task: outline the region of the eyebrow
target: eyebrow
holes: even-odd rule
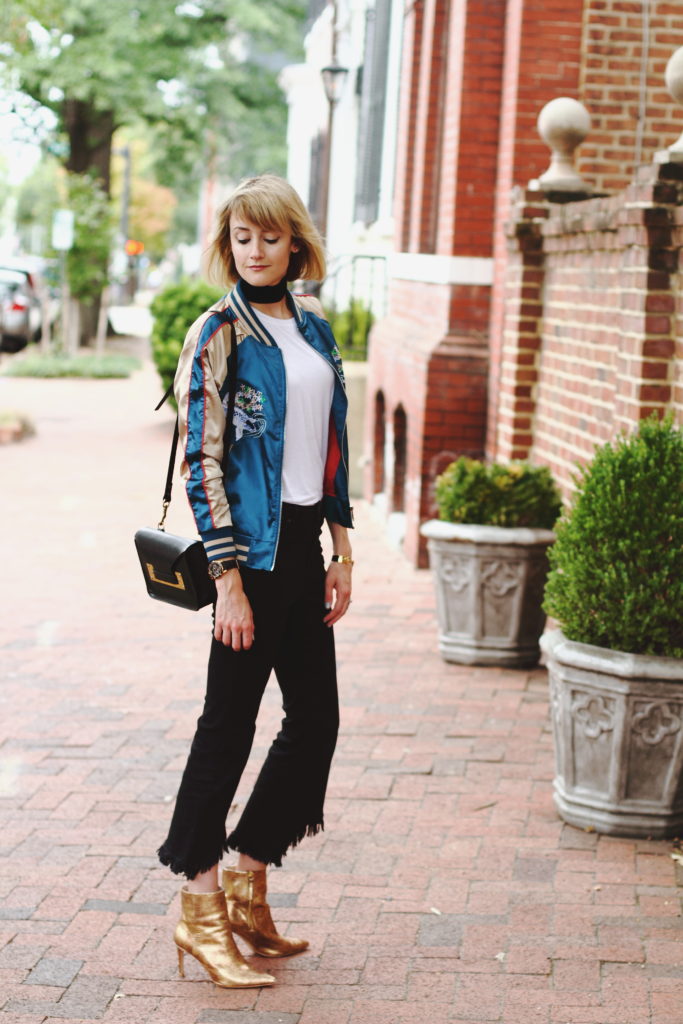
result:
[[[249,232],[253,229],[244,225],[236,224],[230,229],[234,231],[240,231]],[[282,233],[280,229],[272,227],[270,228],[258,228],[267,233],[274,234],[278,234]]]

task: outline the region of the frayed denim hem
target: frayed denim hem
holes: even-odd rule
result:
[[[223,848],[226,852],[234,851],[266,864],[276,867],[282,867],[282,860],[289,850],[297,846],[308,836],[314,836],[324,830],[324,821],[302,826],[285,846],[278,849],[261,847],[239,838],[239,829],[235,829],[227,838],[224,843]]]
[[[182,858],[176,857],[167,849],[167,845],[165,842],[157,851],[158,858],[163,865],[168,866],[173,873],[179,875],[183,873],[188,880],[193,880],[197,875],[207,871],[220,862],[223,851],[223,843],[219,846],[217,852],[196,863],[186,863]]]

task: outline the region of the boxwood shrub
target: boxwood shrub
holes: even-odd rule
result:
[[[641,422],[637,430],[597,449],[592,461],[580,471],[572,505],[557,527],[557,541],[549,553],[551,568],[546,587],[545,608],[571,640],[632,653],[683,658],[683,434],[670,417],[661,422],[656,417]]]
[[[436,499],[440,519],[455,523],[467,523],[505,527],[523,527],[552,529],[560,513],[562,504],[560,495],[548,468],[515,461],[509,464],[488,463],[462,456],[448,466],[436,480]]]
[[[192,323],[222,295],[222,291],[211,286],[202,281],[186,279],[165,288],[154,297],[150,308],[154,319],[151,338],[152,356],[160,376],[163,392],[172,383],[185,336]]]

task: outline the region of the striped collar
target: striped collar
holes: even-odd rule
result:
[[[227,297],[227,304],[232,310],[245,328],[246,333],[252,335],[267,346],[272,346],[275,342],[244,295],[239,280]],[[288,308],[292,311],[297,322],[297,326],[301,329],[305,321],[305,313],[288,290],[285,296]]]

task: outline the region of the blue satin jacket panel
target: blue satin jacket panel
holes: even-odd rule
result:
[[[175,381],[182,435],[186,423],[183,474],[197,526],[210,559],[235,557],[251,568],[271,570],[274,566],[279,536],[281,508],[281,485],[287,394],[285,367],[280,349],[247,302],[238,283],[231,293],[194,325],[188,336]],[[348,527],[353,526],[348,491],[347,399],[340,356],[329,323],[310,307],[320,305],[310,297],[293,298],[288,292],[287,302],[305,339],[336,371],[323,488],[324,518]],[[221,477],[222,439],[228,402],[229,323],[234,322],[238,341],[235,401],[226,476]],[[182,381],[190,381],[187,396]],[[180,416],[183,402],[188,415]]]

